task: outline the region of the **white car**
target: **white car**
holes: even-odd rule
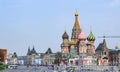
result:
[[[67,72],[67,70],[63,70],[62,72]]]
[[[56,70],[54,70],[54,72],[59,72]]]
[[[10,65],[9,64],[8,69],[17,69],[17,65]]]

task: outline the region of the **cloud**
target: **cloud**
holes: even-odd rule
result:
[[[120,6],[120,0],[109,0],[109,2],[103,4],[106,6],[111,7],[115,7]]]

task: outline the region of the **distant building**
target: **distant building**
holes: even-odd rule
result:
[[[37,53],[34,47],[34,45],[32,49],[29,48],[31,47],[28,47],[27,55],[25,56],[18,56],[18,64],[23,65],[40,65],[41,63],[42,58],[44,54],[42,53]]]
[[[7,62],[7,50],[5,49],[0,49],[0,62],[5,63]]]
[[[18,57],[15,51],[13,54],[9,54],[7,57],[7,64],[18,64]]]
[[[96,56],[98,59],[98,65],[107,65],[116,66],[120,65],[120,50],[118,50],[118,46],[115,46],[115,49],[111,49],[107,48],[106,40],[104,39],[103,38],[103,42],[99,44],[97,48],[96,49]]]
[[[101,44],[96,48],[96,55],[98,59],[98,65],[109,65],[110,63],[109,52],[110,52],[108,48],[107,49],[106,40],[104,38],[103,43],[99,43]]]
[[[45,54],[42,59],[42,64],[45,65],[50,65],[54,64],[55,59],[55,55],[57,54],[52,53],[52,51],[49,47],[48,49],[45,53]]]
[[[20,65],[24,65],[25,63],[26,58],[27,60],[27,56],[18,56],[18,64]]]

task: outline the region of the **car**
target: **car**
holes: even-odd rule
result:
[[[10,65],[9,64],[8,69],[17,69],[18,66],[16,65]]]
[[[62,72],[69,72],[66,70],[62,70]]]

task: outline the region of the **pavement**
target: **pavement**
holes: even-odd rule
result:
[[[1,72],[55,72],[52,70],[48,69],[48,67],[42,66],[36,67],[38,66],[31,66],[33,67],[29,66],[31,67],[23,66],[18,66],[17,69],[6,69],[2,71],[0,71]]]
[[[50,69],[49,67],[45,66],[28,66],[30,67],[24,66],[18,66],[17,69],[6,69],[2,71],[0,71],[1,72],[58,72],[60,71]],[[112,71],[106,71],[99,70],[95,71],[97,70],[91,70],[93,71],[82,69],[84,70],[78,69],[76,70],[72,71],[68,71],[64,70],[59,72],[112,72]],[[113,70],[113,71],[114,72],[118,72],[120,71]]]

